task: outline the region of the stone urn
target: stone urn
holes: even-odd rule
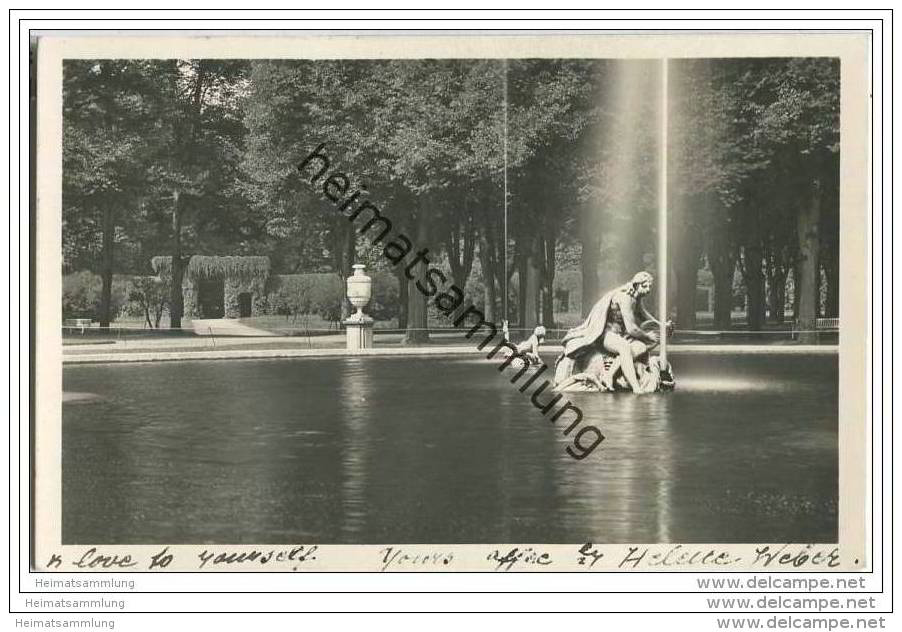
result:
[[[353,264],[354,274],[347,279],[347,296],[350,302],[357,310],[354,314],[350,316],[349,320],[362,320],[366,317],[362,309],[370,302],[372,295],[372,279],[364,273],[366,266],[362,264]]]

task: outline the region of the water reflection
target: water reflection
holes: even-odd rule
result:
[[[569,501],[565,507],[564,522],[577,523],[581,520],[594,525],[596,534],[602,541],[625,542],[666,542],[671,540],[670,516],[671,507],[670,488],[672,476],[673,442],[670,431],[670,396],[665,394],[639,398],[628,394],[605,396],[589,393],[571,395],[571,400],[584,411],[584,423],[590,423],[600,428],[605,436],[596,458],[588,457],[585,463],[574,466],[574,461],[565,455],[555,459],[559,481],[558,494]]]
[[[365,494],[368,449],[372,442],[368,434],[371,425],[367,421],[372,400],[372,383],[363,358],[348,358],[342,360],[340,387],[338,394],[341,412],[335,422],[343,425],[340,455],[342,467],[341,501],[343,510],[341,530],[343,538],[352,540],[364,531],[367,512],[367,504]]]
[[[578,429],[567,436],[491,365],[466,360],[414,358],[351,358],[67,367],[64,372],[65,391],[97,394],[97,398],[63,403],[63,536],[66,543],[241,542],[633,542],[832,541],[836,538],[837,455],[837,365],[835,356],[676,356],[678,391],[646,397],[569,392],[568,397],[607,438],[592,454],[578,462],[565,453]]]

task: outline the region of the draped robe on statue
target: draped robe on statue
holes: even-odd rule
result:
[[[562,340],[564,356],[572,358],[585,348],[593,345],[597,342],[600,348],[602,335],[604,334],[608,320],[609,312],[613,298],[617,292],[628,290],[629,284],[609,291],[602,296],[593,307],[582,324],[568,331]]]
[[[599,390],[602,382],[609,384],[612,389],[617,386],[613,375],[606,375],[614,363],[615,355],[603,349],[603,336],[608,329],[613,299],[620,292],[627,293],[633,286],[629,282],[605,293],[595,304],[582,324],[568,331],[562,340],[563,351],[555,363],[555,384],[560,386],[566,383],[564,390]],[[637,359],[637,376],[644,392],[672,388],[672,380],[662,384],[661,368],[654,357],[651,362],[647,358]],[[570,378],[575,375],[587,377],[575,383]],[[619,334],[630,340],[626,332]]]

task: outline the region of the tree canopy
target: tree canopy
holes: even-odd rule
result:
[[[788,278],[806,315],[831,307],[829,296],[838,292],[839,61],[827,58],[691,59],[670,61],[670,91],[660,94],[660,61],[496,59],[417,60],[68,60],[64,67],[63,269],[100,272],[107,288],[114,273],[149,274],[151,256],[168,256],[174,278],[180,279],[192,255],[268,256],[274,271],[350,274],[350,264],[360,259],[399,280],[400,325],[419,332],[427,327],[425,299],[299,174],[296,166],[322,142],[334,164],[403,227],[462,288],[478,287],[480,307],[493,318],[553,325],[555,272],[577,266],[582,274],[582,310],[586,312],[603,285],[639,268],[652,267],[655,251],[657,181],[661,169],[659,119],[665,102],[670,120],[667,155],[675,301],[680,326],[692,327],[695,323],[695,293],[700,269],[708,268],[715,282],[715,325],[727,329],[734,298],[734,275],[738,269],[747,298],[748,325],[762,327],[766,317],[782,321]],[[173,282],[170,308],[175,321],[180,314],[181,283]],[[821,275],[827,280],[827,307],[820,307]],[[504,240],[503,208],[507,208],[508,241]]]

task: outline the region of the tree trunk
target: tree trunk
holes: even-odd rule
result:
[[[798,260],[797,260],[792,269],[793,285],[793,320],[798,322],[800,316],[799,311],[800,295],[799,291],[800,281],[800,273],[801,265]]]
[[[796,289],[799,296],[798,318],[800,331],[800,343],[805,344],[817,343],[816,324],[820,294],[818,279],[819,224],[821,195],[821,182],[816,178],[812,183],[808,200],[802,204],[798,217],[799,259],[799,283]]]
[[[527,319],[528,272],[529,267],[528,254],[526,247],[523,245],[522,238],[518,238],[516,245],[515,264],[517,275],[517,297],[518,301],[517,306],[517,322],[520,327],[524,327]]]
[[[694,329],[696,325],[696,297],[698,282],[699,257],[701,248],[696,231],[687,228],[681,236],[677,259],[675,263],[676,289],[676,324],[679,329]],[[666,318],[668,314],[661,314],[658,318]]]
[[[484,234],[479,245],[479,254],[484,286],[484,311],[486,319],[491,322],[495,322],[496,316],[497,291],[495,280],[497,276],[496,267],[496,263],[492,245],[489,236]],[[486,231],[485,226],[482,231]]]
[[[676,326],[681,329],[696,329],[696,301],[698,268],[697,264],[690,266],[688,262],[683,261],[677,268],[676,273],[677,286],[676,305]],[[659,316],[666,319],[666,314]]]
[[[101,328],[109,328],[112,319],[111,308],[112,279],[113,275],[113,238],[115,229],[114,212],[112,205],[106,202],[103,209],[102,262],[101,279],[102,279],[101,302],[99,319]]]
[[[711,264],[714,285],[713,310],[713,325],[716,330],[726,331],[731,329],[732,325],[733,297],[733,280],[735,268],[735,262],[732,257],[714,259]]]
[[[425,272],[428,265],[424,262],[420,262],[410,270],[410,275],[414,278],[408,281],[408,316],[407,329],[402,343],[408,345],[429,343],[427,298],[415,285],[416,281],[425,277]],[[426,247],[429,242],[428,220],[425,216],[427,206],[422,199],[415,221],[416,227],[416,238],[414,242],[414,250],[411,255]]]
[[[524,317],[521,321],[521,328],[530,331],[535,328],[538,323],[539,315],[539,307],[538,303],[540,284],[541,271],[539,267],[538,254],[534,246],[529,253],[526,259],[526,281],[524,294],[525,298]]]
[[[733,283],[736,261],[726,218],[715,215],[709,232],[706,246],[708,263],[712,273],[714,286],[713,326],[717,330],[725,331],[731,329],[731,319],[733,304]],[[719,213],[726,213],[725,209],[719,208]]]
[[[180,203],[180,192],[176,190],[173,194],[172,223],[173,233],[173,246],[171,260],[171,269],[172,277],[170,291],[170,329],[180,329],[182,325],[182,319],[184,307],[183,284],[183,260],[181,239],[182,223],[182,211]]]
[[[839,267],[837,258],[831,257],[825,261],[823,270],[826,281],[827,288],[824,316],[834,318],[839,316]]]
[[[160,329],[160,324],[162,317],[166,304],[166,298],[161,298],[159,303],[155,307],[153,329]]]
[[[753,331],[760,331],[765,321],[765,312],[766,308],[764,276],[762,268],[763,262],[763,254],[760,244],[754,243],[743,248],[743,274],[746,286],[747,296],[747,318],[748,328]]]
[[[395,268],[395,275],[398,281],[398,328],[403,330],[407,328],[408,322],[408,300],[409,291],[408,281],[404,273],[403,269],[400,265]]]
[[[548,328],[554,328],[554,285],[556,257],[556,227],[546,227],[544,238],[541,239],[543,259],[542,263],[541,302],[541,323]]]
[[[787,273],[784,269],[784,271],[773,271],[768,277],[768,303],[770,315],[770,321],[775,324],[784,324],[785,318],[786,292],[785,294]]]
[[[170,291],[170,329],[181,329],[184,312],[183,278],[185,261],[183,260],[181,238],[183,216],[180,201],[180,192],[176,190],[173,194],[173,215],[172,219],[173,229],[172,276],[172,285]],[[191,129],[183,147],[184,157],[193,157],[198,140],[201,124],[200,118],[203,107],[203,99],[205,92],[205,83],[207,79],[207,69],[205,63],[201,62],[197,65],[193,85]]]
[[[490,322],[496,322],[495,308],[496,292],[490,277],[485,283],[483,293],[483,298],[484,302],[483,309],[486,320]]]
[[[781,325],[785,322],[786,292],[786,283],[790,268],[789,262],[791,258],[788,252],[787,244],[782,241],[788,232],[785,228],[776,233],[771,233],[767,241],[767,251],[765,259],[765,271],[767,286],[768,318],[771,323]]]
[[[507,286],[501,281],[503,271],[501,257],[505,255],[499,249],[499,238],[497,222],[487,211],[483,210],[479,213],[479,243],[478,254],[482,271],[485,295],[485,310],[486,318],[492,322],[500,322],[498,308],[501,289]],[[491,206],[487,204],[483,206]]]
[[[112,320],[111,308],[113,265],[114,258],[113,249],[115,226],[114,208],[110,199],[102,199],[103,208],[102,229],[102,236],[101,301],[99,319],[99,326],[103,328],[109,328]],[[115,138],[118,133],[117,121],[109,121],[111,135]],[[112,95],[106,93],[105,97],[111,101],[107,112],[112,111]],[[101,71],[104,75],[111,69],[104,63],[101,67]]]
[[[473,265],[475,250],[475,223],[469,211],[469,205],[464,197],[464,216],[461,221],[454,221],[448,232],[446,246],[447,255],[452,274],[452,282],[460,288],[464,290]]]

